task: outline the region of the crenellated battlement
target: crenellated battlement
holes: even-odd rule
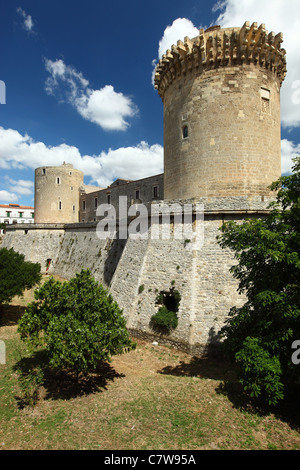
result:
[[[255,21],[250,27],[250,22],[245,22],[242,28],[227,28],[221,29],[217,26],[211,27],[206,30],[200,28],[198,37],[192,39],[185,37],[183,43],[181,40],[163,55],[157,66],[156,70],[154,84],[159,94],[163,99],[165,91],[169,85],[177,77],[193,69],[204,69],[223,66],[239,65],[252,63],[273,71],[278,78],[281,86],[286,74],[286,51],[281,46],[283,39],[282,32],[275,35],[274,31],[269,33],[265,28],[265,24],[259,25]]]

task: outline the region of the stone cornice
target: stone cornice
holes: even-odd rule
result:
[[[156,68],[154,82],[155,87],[162,98],[167,87],[179,76],[186,73],[191,70],[196,69],[203,70],[223,66],[231,66],[252,63],[272,71],[278,78],[281,86],[286,74],[286,52],[281,46],[283,39],[283,33],[274,34],[274,32],[268,33],[263,23],[258,28],[258,23],[254,23],[250,26],[250,22],[245,22],[242,28],[227,28],[221,29],[217,26],[209,28],[206,30],[200,29],[197,37],[192,39],[185,37],[184,42],[180,41],[163,55]]]

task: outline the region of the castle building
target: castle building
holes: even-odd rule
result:
[[[95,190],[90,192],[88,187],[84,186],[81,188],[80,197],[80,203],[79,222],[90,222],[99,220],[100,215],[97,215],[97,208],[102,205],[111,204],[116,210],[118,213],[119,205],[119,197],[127,197],[126,204],[128,210],[131,205],[138,204],[143,204],[149,206],[152,202],[156,202],[164,199],[164,174],[158,174],[150,177],[132,181],[133,180],[119,179],[115,180],[108,188]]]
[[[74,169],[72,164],[64,164],[58,167],[50,166],[40,167],[35,170],[35,223],[39,224],[44,223],[71,223],[78,222],[79,218],[79,200],[80,188],[83,184],[84,175],[81,171]]]
[[[286,73],[285,50],[281,48],[282,34],[268,33],[264,25],[246,22],[242,28],[230,28],[222,29],[218,26],[200,30],[196,38],[179,41],[162,58],[157,67],[155,77],[155,85],[164,103],[164,160],[165,200],[207,197],[269,195],[268,186],[281,175],[280,102],[280,88]]]
[[[231,307],[242,305],[245,300],[229,270],[236,261],[229,250],[223,250],[217,241],[223,223],[230,220],[239,222],[252,217],[265,217],[269,212],[269,205],[275,196],[267,187],[281,175],[280,116],[280,89],[286,74],[286,51],[281,47],[283,40],[282,34],[269,33],[263,24],[245,22],[244,26],[222,29],[217,26],[200,31],[197,37],[180,41],[164,54],[156,67],[155,86],[163,102],[164,111],[164,173],[136,181],[118,179],[107,188],[84,186],[82,173],[67,164],[57,167],[38,168],[35,173],[35,223],[23,230],[17,225],[11,226],[5,235],[3,245],[24,253],[26,258],[42,264],[51,259],[51,271],[67,279],[73,277],[82,267],[89,268],[96,279],[105,285],[123,310],[129,330],[135,335],[150,338],[156,337],[150,319],[157,310],[157,299],[172,295],[174,288],[180,293],[177,328],[162,339],[194,353],[204,353],[208,347],[219,343],[218,332],[226,320]],[[99,217],[97,210],[101,204],[112,204],[117,210],[120,196],[126,196],[128,204],[142,203],[149,207],[158,201],[164,206],[184,207],[189,203],[192,214],[192,234],[197,236],[199,227],[205,233],[200,244],[192,244],[190,237],[178,237],[175,229],[184,228],[185,222],[175,218],[150,220],[143,237],[111,237],[109,232],[99,239],[97,229]],[[169,227],[170,238],[152,236],[152,228],[158,228],[157,234]],[[197,218],[198,205],[203,207],[202,219]]]

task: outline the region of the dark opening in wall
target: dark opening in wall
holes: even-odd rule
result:
[[[156,299],[156,303],[159,307],[157,313],[151,317],[150,326],[156,331],[163,334],[169,334],[172,330],[176,328],[178,324],[178,318],[177,314],[181,298],[180,292],[173,287],[167,291],[161,291],[158,295]]]
[[[184,140],[186,138],[187,138],[189,133],[188,132],[188,127],[186,124],[184,127],[183,125],[182,132]]]

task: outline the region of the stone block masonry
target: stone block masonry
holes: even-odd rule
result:
[[[99,239],[96,232],[97,223],[81,224],[65,224],[14,226],[9,227],[4,237],[2,246],[24,253],[27,260],[40,263],[45,273],[47,260],[52,259],[49,274],[54,273],[66,279],[70,279],[83,268],[90,269],[94,277],[108,289],[123,310],[129,330],[136,336],[154,339],[172,344],[194,354],[204,354],[208,347],[218,343],[218,333],[228,315],[230,307],[242,305],[244,298],[237,291],[237,283],[228,270],[235,262],[231,251],[221,249],[216,239],[223,221],[230,220],[241,221],[248,217],[263,217],[267,212],[268,198],[263,201],[261,197],[233,197],[231,198],[202,198],[199,202],[204,205],[204,244],[197,250],[192,250],[189,239],[174,239],[174,224],[170,222],[171,239],[151,239],[151,232],[153,225],[149,219],[148,237],[144,239]],[[158,294],[164,291],[168,292],[172,288],[178,290],[181,296],[178,314],[178,327],[169,335],[157,336],[151,325],[151,316],[159,310],[156,301]],[[175,201],[183,205],[189,201]]]

